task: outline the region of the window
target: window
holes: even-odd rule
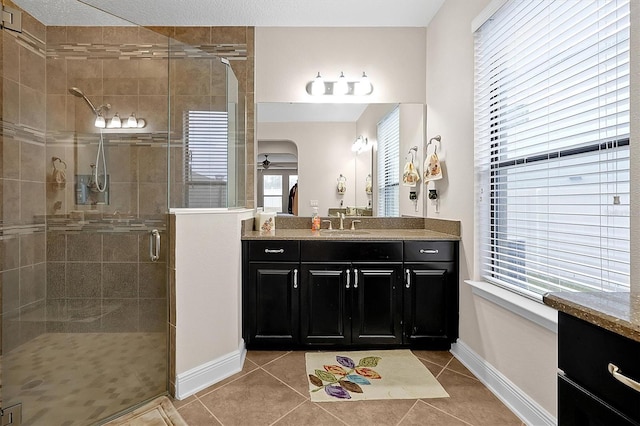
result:
[[[378,216],[390,216],[395,217],[399,216],[399,116],[399,108],[396,108],[381,120],[377,127],[378,150],[377,155],[378,160],[377,167],[378,196],[377,211]]]
[[[227,112],[211,111],[186,111],[184,115],[185,161],[186,207],[197,208],[206,208],[227,207],[227,192],[228,172],[227,167],[228,151],[228,123]]]
[[[475,76],[475,147],[478,220],[476,226],[480,245],[480,268],[483,279],[537,299],[549,291],[623,291],[629,288],[630,260],[629,226],[630,222],[629,193],[629,0],[565,1],[544,0],[529,2],[510,0],[475,33],[476,66]]]

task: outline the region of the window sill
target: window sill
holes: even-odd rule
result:
[[[528,320],[557,334],[558,314],[556,310],[545,305],[494,285],[480,281],[465,280],[465,283],[471,286],[473,294],[483,298]]]

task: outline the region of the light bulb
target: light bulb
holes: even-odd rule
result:
[[[358,95],[367,95],[371,93],[372,91],[372,85],[368,77],[364,71],[363,74],[360,80],[357,85],[357,89]]]
[[[348,84],[346,78],[343,73],[342,71],[337,81],[334,88],[334,95],[346,95],[348,92]]]
[[[96,116],[95,123],[94,122],[95,127],[100,128],[104,128],[106,127],[106,123],[104,117],[100,114]]]
[[[132,113],[129,117],[127,121],[127,124],[129,128],[137,128],[137,120],[134,113]]]
[[[111,119],[109,124],[109,128],[121,128],[122,126],[122,122],[117,112],[112,119]]]
[[[311,94],[315,96],[324,95],[325,93],[325,88],[324,81],[319,72],[318,72],[317,76],[313,81],[311,85]]]

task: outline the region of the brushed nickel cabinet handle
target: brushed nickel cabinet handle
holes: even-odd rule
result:
[[[640,383],[626,376],[621,373],[619,367],[618,367],[611,363],[608,363],[608,370],[613,377],[620,382],[636,391],[640,392]]]
[[[410,273],[410,269],[407,268],[405,272],[406,272],[406,288],[410,288],[410,279],[411,275]]]
[[[347,269],[346,272],[347,276],[346,277],[346,289],[349,289],[350,287],[350,269]]]
[[[273,254],[284,253],[285,250],[281,248],[282,249],[270,249],[266,248],[265,251],[266,254]]]
[[[297,289],[298,287],[298,272],[297,268],[293,270],[294,275],[293,278],[293,285],[294,289]]]
[[[439,252],[439,250],[435,249],[420,249],[420,254],[438,254]]]
[[[354,269],[354,288],[358,288],[358,269]]]

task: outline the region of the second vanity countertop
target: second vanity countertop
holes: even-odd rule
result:
[[[553,308],[586,321],[600,327],[631,339],[640,342],[640,294],[632,294],[628,292],[615,292],[611,293],[599,292],[557,292],[549,293],[543,297],[544,303]]]
[[[456,241],[460,240],[460,222],[447,220],[424,218],[345,218],[344,223],[344,230],[338,230],[338,218],[322,218],[326,220],[332,219],[333,230],[325,229],[327,225],[323,224],[323,229],[314,232],[310,228],[310,218],[299,217],[277,216],[276,221],[276,229],[270,232],[254,231],[253,219],[243,222],[242,240],[293,240],[360,241],[387,240],[391,241],[414,240],[431,240]],[[352,219],[360,220],[355,230],[349,230]]]

